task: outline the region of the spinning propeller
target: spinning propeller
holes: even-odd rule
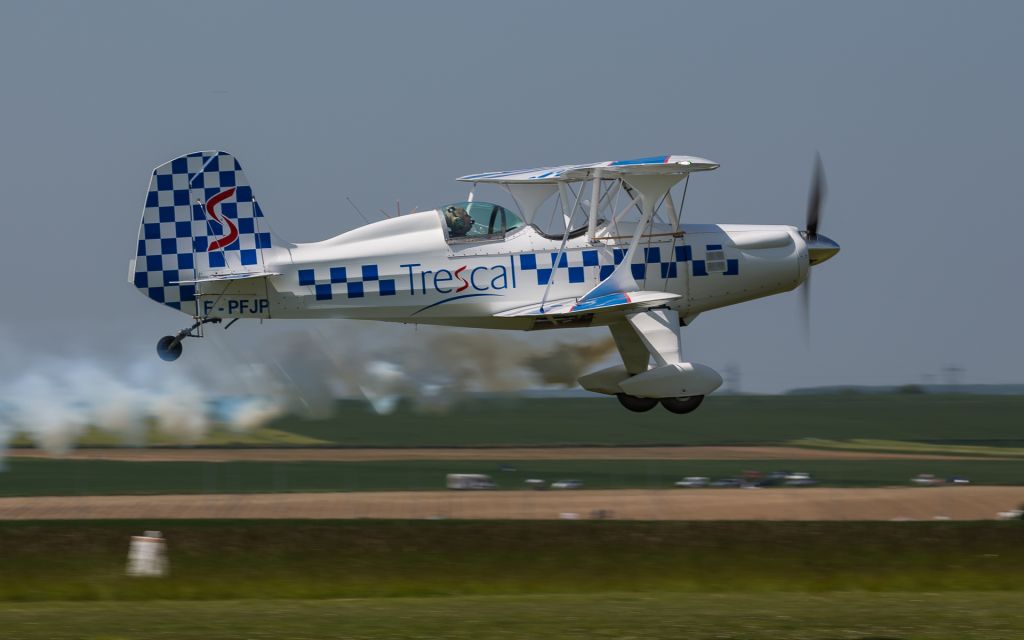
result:
[[[825,236],[818,233],[821,215],[822,206],[827,190],[827,185],[824,173],[824,169],[820,154],[817,153],[808,200],[805,230],[802,234],[807,244],[809,263],[809,267],[814,266],[827,260],[839,252],[840,248],[837,243]],[[805,339],[809,344],[810,334],[810,290],[811,272],[809,268],[804,282],[801,288],[801,297],[803,324]]]

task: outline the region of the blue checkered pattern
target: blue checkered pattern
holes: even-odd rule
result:
[[[390,296],[396,294],[396,282],[392,278],[380,278],[378,264],[364,264],[357,268],[342,266],[307,268],[298,270],[299,285],[312,287],[317,301],[328,301],[336,298],[349,299],[363,298],[370,294],[381,296]]]
[[[693,260],[693,276],[708,276],[707,264],[707,260]],[[738,275],[739,271],[739,259],[726,259],[726,269],[720,273],[727,276],[732,275]],[[722,251],[722,245],[718,244],[710,244],[706,245],[706,252],[717,251]]]
[[[224,152],[206,151],[192,153],[175,159],[153,170],[138,241],[133,283],[151,299],[191,314],[195,314],[195,286],[174,283],[216,273],[236,273],[260,270],[261,250],[271,247],[271,233],[260,230],[260,220],[263,216],[241,167],[234,157]],[[231,233],[228,223],[220,223],[207,213],[206,202],[230,189],[235,191],[213,208],[222,220],[230,220],[237,230],[237,240],[214,251],[208,251],[218,240],[229,237]]]
[[[519,256],[519,266],[522,271],[535,271],[538,285],[547,285],[555,270],[563,270],[569,283],[581,283],[586,281],[587,269],[597,269],[599,281],[606,279],[623,260],[626,253],[625,248],[614,248],[610,252],[591,249],[564,252],[556,266],[557,252],[546,254],[523,254]],[[637,281],[659,278],[663,280],[676,279],[682,275],[683,263],[692,263],[694,276],[708,275],[704,260],[693,260],[691,245],[675,246],[649,246],[638,250],[631,265],[632,274]],[[723,275],[738,275],[738,260],[729,259],[729,268]],[[708,245],[709,249],[717,245]]]

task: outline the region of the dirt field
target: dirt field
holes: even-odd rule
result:
[[[948,459],[998,459],[993,457],[980,458],[935,455],[822,450],[787,447],[696,446],[692,447],[586,447],[492,448],[364,448],[209,449],[193,448],[155,448],[143,449],[121,448],[74,450],[65,459],[82,460],[151,461],[155,462],[178,461],[214,462],[239,461],[390,461],[413,460],[561,460],[572,459],[599,460],[862,460],[907,459],[935,460]],[[7,456],[22,458],[51,458],[47,452],[35,449],[11,449]]]
[[[575,491],[443,492],[396,492],[121,496],[0,498],[0,520],[149,518],[156,519],[207,518],[353,518],[556,519],[562,517],[591,518],[600,510],[617,519],[654,520],[791,520],[994,519],[998,512],[1014,508],[1024,502],[1024,487],[966,487],[845,489],[810,488],[749,490],[739,489]]]

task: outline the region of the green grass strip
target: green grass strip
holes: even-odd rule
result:
[[[306,521],[105,521],[101,522],[0,523],[0,601],[288,599],[632,592],[709,592],[954,591],[1024,591],[1024,526],[1019,522],[606,522]],[[123,574],[130,536],[148,529],[163,530],[167,539],[171,573],[163,579],[126,578]]]
[[[810,594],[696,594],[632,593],[299,601],[227,601],[193,602],[0,604],[4,637],[22,640],[212,640],[302,638],[368,640],[382,638],[405,638],[573,640],[601,638],[717,640],[824,640],[828,639],[893,640],[1010,640],[1024,636],[1024,608],[1017,593],[953,592],[949,593],[876,594],[858,593]]]
[[[447,473],[482,473],[490,475],[502,490],[522,490],[527,479],[538,478],[546,480],[579,479],[587,489],[672,488],[674,482],[686,476],[735,477],[750,469],[766,472],[781,470],[810,472],[822,486],[843,487],[908,486],[912,477],[920,473],[931,473],[941,477],[964,476],[976,484],[1007,485],[1024,484],[1024,462],[1017,460],[743,460],[528,460],[524,461],[422,460],[358,462],[133,462],[96,460],[10,459],[5,473],[0,473],[0,496],[303,492],[308,491],[396,491],[443,490]]]

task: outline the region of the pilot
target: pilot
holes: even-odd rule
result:
[[[473,220],[464,208],[454,205],[449,205],[444,211],[451,237],[461,237],[466,235],[472,227]]]

